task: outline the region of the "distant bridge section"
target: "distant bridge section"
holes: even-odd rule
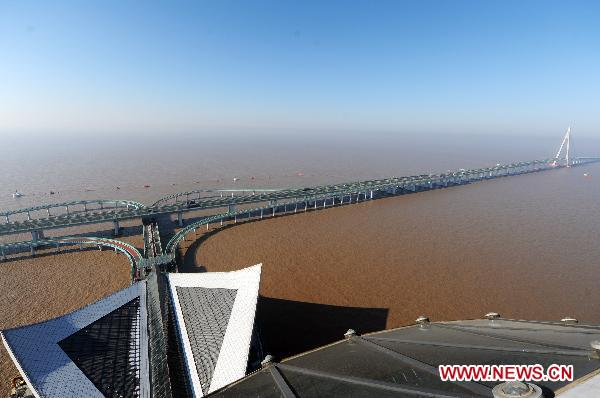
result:
[[[75,201],[43,205],[9,211],[0,212],[0,217],[7,223],[11,223],[11,218],[14,220],[22,217],[29,221],[33,219],[55,217],[55,218],[64,217],[68,217],[74,214],[80,213],[113,211],[117,211],[125,209],[138,209],[146,207],[143,203],[127,200],[82,200],[80,201]]]
[[[188,235],[195,234],[204,226],[208,230],[211,224],[223,226],[225,222],[235,222],[252,219],[261,219],[279,214],[289,214],[339,205],[357,203],[377,197],[408,193],[471,183],[484,180],[566,167],[568,165],[559,163],[554,159],[518,163],[474,170],[461,170],[457,172],[445,174],[397,178],[382,180],[367,181],[354,184],[346,184],[330,186],[326,189],[321,190],[322,187],[302,189],[304,193],[309,191],[312,195],[288,197],[279,202],[273,202],[266,206],[240,210],[236,211],[233,207],[228,212],[205,217],[179,230],[166,245],[166,252],[171,257],[171,261],[175,262],[178,248]],[[600,158],[589,157],[572,159],[568,166],[576,166],[596,162],[600,162]]]
[[[249,189],[243,188],[241,189],[206,189],[175,193],[164,197],[155,202],[152,206],[153,207],[171,204],[184,203],[193,203],[197,200],[219,197],[226,197],[238,195],[252,195],[275,192],[285,190],[283,189],[273,189],[261,188]]]
[[[577,158],[576,158],[571,161],[571,165],[574,166],[581,165],[589,163],[600,162],[600,157],[579,157]]]
[[[517,175],[564,167],[553,159],[527,161],[470,170],[460,170],[455,172],[390,178],[295,189],[238,191],[227,191],[234,196],[193,197],[198,191],[175,194],[162,199],[152,206],[145,206],[141,203],[130,201],[83,201],[41,206],[1,213],[4,217],[4,223],[0,225],[0,235],[6,235],[31,232],[33,240],[43,239],[43,230],[72,227],[83,225],[112,222],[118,234],[120,221],[160,215],[177,214],[179,225],[183,227],[183,212],[199,210],[226,208],[228,213],[235,213],[237,205],[261,204],[273,207],[280,201],[311,201],[342,196],[357,195],[364,199],[372,199],[382,193],[391,195],[401,192],[431,189],[453,185],[460,185],[488,179]],[[599,161],[600,158],[573,158],[570,163],[577,165]],[[35,211],[46,211],[46,216],[37,218],[30,215]],[[54,210],[63,209],[61,215],[55,215]],[[14,220],[19,213],[23,219]]]
[[[23,231],[19,231],[14,233],[25,232],[31,232],[33,241],[36,241],[44,238],[43,231],[45,229],[68,227],[80,220],[88,220],[101,219],[118,213],[122,211],[137,210],[147,207],[143,204],[135,201],[125,200],[102,200],[89,200],[73,201],[54,204],[42,205],[9,211],[0,212],[0,218],[5,222],[0,227],[20,225],[29,225],[33,226],[40,225],[49,226],[45,228],[30,228]]]
[[[327,198],[343,197],[371,199],[382,193],[394,195],[398,192],[415,191],[470,183],[482,180],[541,171],[555,168],[575,166],[600,161],[598,157],[570,157],[570,129],[569,129],[556,156],[550,159],[527,161],[470,170],[462,169],[451,173],[433,174],[390,178],[304,188],[288,189],[232,189],[200,190],[177,193],[162,198],[149,207],[139,202],[124,200],[94,200],[76,201],[45,205],[10,211],[0,212],[0,236],[30,232],[34,243],[44,239],[44,230],[73,227],[89,224],[113,223],[115,235],[120,231],[119,221],[164,215],[177,214],[178,224],[183,227],[183,214],[190,211],[223,208],[227,208],[226,214],[234,214],[238,205],[260,204],[259,208],[276,208],[282,201],[298,203],[307,202],[315,203],[321,200],[327,202]]]

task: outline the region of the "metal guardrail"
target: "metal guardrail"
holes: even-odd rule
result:
[[[544,159],[470,170],[464,170],[448,173],[400,177],[332,185],[327,185],[308,188],[288,189],[257,194],[218,198],[210,198],[157,206],[142,207],[119,210],[81,213],[45,218],[0,224],[0,235],[4,235],[28,232],[41,231],[46,229],[61,228],[90,224],[112,222],[147,217],[192,211],[226,207],[238,205],[302,198],[336,194],[340,192],[356,192],[376,190],[384,190],[392,186],[430,184],[459,179],[466,180],[472,180],[476,178],[492,178],[544,170],[556,167],[564,167],[552,165],[556,159]],[[572,161],[574,165],[600,161],[600,158],[577,158]]]
[[[16,253],[24,251],[30,251],[34,253],[36,249],[53,247],[58,248],[66,246],[85,245],[91,245],[111,248],[126,255],[129,260],[131,268],[131,277],[132,283],[136,278],[140,268],[140,264],[143,259],[142,254],[133,246],[124,242],[107,238],[87,237],[65,237],[63,238],[42,239],[35,242],[34,241],[18,242],[3,244],[0,245],[0,259],[5,260],[7,255],[11,253]]]
[[[70,206],[82,206],[84,207],[83,211],[90,211],[93,209],[87,209],[87,205],[100,205],[99,209],[103,210],[106,205],[113,205],[113,207],[117,209],[120,207],[131,208],[142,208],[147,207],[143,204],[135,201],[127,200],[106,200],[102,199],[100,200],[86,200],[74,201],[51,204],[46,204],[8,211],[0,212],[0,217],[4,217],[18,214],[25,213],[29,213],[57,208],[66,208]]]
[[[320,201],[325,207],[328,200],[334,206],[336,198],[341,198],[339,204],[344,204],[344,198],[348,198],[348,202],[371,199],[377,194],[384,192],[395,194],[397,190],[414,191],[442,186],[467,184],[476,181],[535,172],[564,166],[555,164],[555,159],[546,159],[471,170],[461,170],[451,173],[424,175],[384,179],[298,189],[277,190],[254,195],[238,196],[222,198],[211,198],[204,200],[157,207],[148,207],[133,201],[104,201],[124,203],[137,207],[127,210],[98,212],[89,214],[80,213],[18,223],[10,223],[0,224],[0,235],[30,231],[34,232],[49,228],[55,228],[102,222],[136,218],[161,214],[222,207],[229,207],[229,211],[204,218],[183,228],[172,237],[165,247],[165,254],[160,256],[153,262],[164,263],[169,259],[175,260],[176,249],[188,233],[209,224],[242,217],[263,217],[266,212],[271,211],[274,215],[282,206],[286,214],[287,206],[294,205],[296,212],[299,205],[304,204],[306,210],[309,202],[315,208]],[[37,240],[23,242],[0,244],[0,254],[4,259],[7,252],[26,249],[34,251],[36,247],[72,244],[96,244],[107,246],[126,253],[130,256],[132,264],[132,279],[135,278],[141,263],[148,264],[147,260],[132,246],[120,241],[102,238],[75,238],[45,239],[40,233]],[[235,211],[235,205],[268,202],[268,205]],[[600,161],[600,158],[575,158],[572,165],[579,165]],[[67,203],[35,207],[13,211],[13,214],[62,205]],[[98,203],[103,201],[80,201],[67,204]]]
[[[386,191],[390,189],[406,189],[411,186],[419,186],[443,183],[463,184],[481,180],[488,179],[552,169],[558,167],[553,164],[554,159],[526,162],[484,169],[468,170],[445,174],[429,176],[407,177],[398,179],[376,180],[374,184],[358,183],[359,185],[345,185],[331,187],[351,187],[351,190],[344,189],[313,196],[305,196],[298,200],[293,200],[288,202],[213,215],[191,224],[177,232],[166,245],[166,251],[175,261],[175,252],[187,234],[194,232],[201,227],[217,222],[222,224],[226,220],[230,220],[245,215],[251,219],[253,214],[259,214],[262,219],[265,211],[273,211],[273,216],[282,205],[285,213],[288,205],[296,206],[293,211],[296,212],[298,204],[303,204],[308,209],[307,203],[315,203],[322,200],[325,206],[327,199],[332,199],[332,205],[335,205],[335,197],[342,197],[340,204],[344,204],[343,198],[349,197],[348,204],[352,202],[353,194],[356,198],[355,204],[363,194],[363,201],[372,198],[372,193],[369,198],[366,192],[379,191]],[[532,165],[539,165],[540,167],[524,171],[522,170],[513,174],[494,174],[494,171],[516,169]],[[581,158],[586,160],[573,165],[600,161],[600,158]],[[360,186],[360,190],[353,190],[358,186]]]
[[[186,197],[186,202],[190,202],[190,196],[196,195],[196,199],[199,200],[203,198],[201,195],[207,193],[212,193],[219,194],[219,197],[224,197],[224,194],[248,193],[254,195],[257,193],[276,192],[284,190],[286,188],[241,188],[239,189],[203,189],[184,192],[180,192],[168,195],[163,197],[152,204],[151,207],[159,206],[163,204],[168,204],[168,202],[174,199],[176,203],[178,202],[180,197]]]

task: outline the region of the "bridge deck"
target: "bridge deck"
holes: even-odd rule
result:
[[[333,196],[361,192],[384,191],[398,189],[414,190],[418,187],[442,186],[471,183],[480,180],[540,171],[560,167],[552,164],[555,159],[546,159],[500,165],[493,167],[459,171],[450,173],[399,177],[305,188],[268,191],[252,194],[229,197],[213,197],[147,207],[132,201],[121,201],[125,206],[108,210],[93,210],[19,221],[11,221],[0,224],[0,235],[6,235],[91,224],[114,222],[190,211],[211,209],[246,204],[265,203],[275,203],[279,200],[295,198],[309,200],[329,195]],[[67,205],[63,204],[39,206],[0,214],[14,214]],[[573,165],[600,161],[600,158],[578,158],[573,161]],[[171,198],[188,194],[187,193],[171,195],[165,198]],[[87,201],[69,202],[70,205],[80,204]]]

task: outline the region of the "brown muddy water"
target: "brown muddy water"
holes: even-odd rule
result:
[[[186,270],[228,271],[263,262],[263,269],[258,317],[267,352],[283,357],[339,339],[349,327],[362,333],[410,323],[422,313],[434,320],[479,317],[492,310],[507,317],[556,320],[568,315],[586,322],[600,323],[600,290],[597,283],[600,264],[600,166],[587,166],[497,180],[236,225],[200,238],[186,254]],[[518,141],[496,136],[433,137],[363,135],[340,138],[295,136],[285,139],[187,139],[118,141],[63,141],[53,138],[16,140],[0,159],[0,210],[13,209],[37,204],[80,199],[129,199],[150,203],[172,192],[203,188],[294,187],[487,166],[514,161],[547,158],[554,154],[561,135],[554,137],[519,137]],[[112,259],[110,253],[45,256],[0,264],[0,327],[11,327],[54,317],[87,304],[127,284],[129,270],[123,257]],[[575,148],[578,155],[600,154],[600,141],[579,139]],[[82,233],[93,235],[95,226],[50,232],[46,235]],[[4,355],[0,371],[1,383],[13,377]],[[11,194],[17,189],[26,196],[14,200]],[[1,241],[17,237],[0,237]]]
[[[192,271],[192,263],[209,271],[228,271],[263,262],[261,293],[265,298],[259,307],[268,349],[279,356],[285,356],[339,339],[349,327],[364,332],[412,323],[422,313],[435,320],[479,318],[491,310],[512,318],[556,321],[568,315],[585,322],[600,323],[600,290],[598,286],[600,267],[600,177],[583,177],[583,169],[573,168],[540,173],[409,195],[237,225],[203,238],[187,252],[186,261]],[[600,166],[585,168],[590,175],[600,175]]]

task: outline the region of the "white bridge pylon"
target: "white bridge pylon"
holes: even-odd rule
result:
[[[571,147],[570,143],[571,131],[571,127],[569,127],[564,137],[560,147],[554,159],[553,165],[557,165],[560,160],[566,160],[566,166],[569,167],[571,166]],[[564,149],[564,154],[562,153]],[[561,155],[563,156],[561,159]]]

